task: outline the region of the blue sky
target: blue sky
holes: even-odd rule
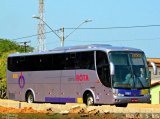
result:
[[[76,27],[86,19],[90,19],[93,21],[82,25],[81,28],[91,28],[114,27],[124,27],[133,26],[156,25],[160,25],[160,0],[78,0],[45,0],[45,10],[44,17],[45,15],[45,20],[54,30],[61,28],[62,26],[65,28],[71,28]],[[116,46],[125,46],[139,48],[145,52],[147,57],[160,57],[160,48],[159,44],[160,38],[160,27],[149,27],[145,28],[119,29],[92,30],[85,30],[79,29],[77,30],[65,40],[65,46],[86,44],[90,44],[101,43],[110,44]],[[15,39],[26,36],[37,34],[37,28],[38,20],[32,18],[32,15],[38,15],[39,0],[3,0],[0,4],[0,38]],[[45,40],[47,50],[52,49],[56,47],[60,47],[60,42],[59,38],[52,33],[50,33],[45,35],[46,39]],[[27,41],[31,41],[31,46],[36,47],[37,45],[37,37],[30,37],[30,38],[15,40],[18,42]],[[65,29],[65,36],[67,36],[72,30]],[[50,28],[45,27],[46,31],[50,31]]]

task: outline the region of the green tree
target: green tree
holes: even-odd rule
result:
[[[4,53],[2,52],[14,51],[14,50],[18,52],[24,52],[24,48],[25,50],[24,46],[21,46],[17,43],[16,42],[5,39],[0,39],[0,54]],[[27,52],[29,52],[33,51],[33,48],[31,47],[27,47]]]
[[[7,51],[9,52],[5,52],[1,55],[0,62],[0,98],[6,98],[6,72],[7,58],[9,54],[15,52],[13,51]]]
[[[24,52],[24,47],[23,47],[19,45],[15,42],[5,39],[0,39],[0,98],[6,98],[6,86],[7,88],[6,83],[6,72],[7,58],[9,54],[16,52]],[[27,47],[27,52],[29,52],[33,51],[33,48],[31,47]]]

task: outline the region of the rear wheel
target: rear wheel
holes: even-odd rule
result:
[[[34,97],[32,92],[28,92],[27,97],[26,99],[27,103],[34,103]]]
[[[91,106],[94,105],[94,99],[92,95],[93,94],[88,93],[90,94],[87,94],[86,104],[87,106]]]

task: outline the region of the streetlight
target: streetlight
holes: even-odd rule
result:
[[[48,28],[58,37],[61,39],[61,38],[49,25],[42,19],[38,16],[33,15],[32,18],[38,19],[45,23]]]
[[[65,38],[64,35],[64,28],[63,26],[60,30],[62,33],[61,42],[61,46],[64,46],[64,40],[66,39],[74,32],[81,26],[85,23],[92,22],[92,20],[88,20],[90,19],[86,20],[81,23],[75,28],[74,28],[72,32],[70,32]]]
[[[74,29],[73,30],[73,31],[66,36],[65,39],[67,38],[74,32],[81,26],[85,23],[92,22],[92,20],[86,20],[84,21],[80,24]]]
[[[64,40],[67,38],[81,26],[85,23],[92,22],[92,20],[86,20],[81,23],[74,29],[73,30],[73,31],[69,33],[65,38],[64,35],[64,27],[63,27],[59,30],[62,32],[62,36],[61,37],[54,31],[56,30],[54,30],[42,19],[38,16],[32,16],[32,18],[38,19],[45,23],[48,28],[59,38],[61,42],[61,46],[64,47]]]

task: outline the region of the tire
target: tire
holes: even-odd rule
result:
[[[93,94],[88,93],[90,94],[87,94],[86,103],[87,106],[93,106],[94,104],[94,99],[92,95]]]
[[[27,103],[34,103],[34,97],[32,92],[28,92],[26,99]]]

